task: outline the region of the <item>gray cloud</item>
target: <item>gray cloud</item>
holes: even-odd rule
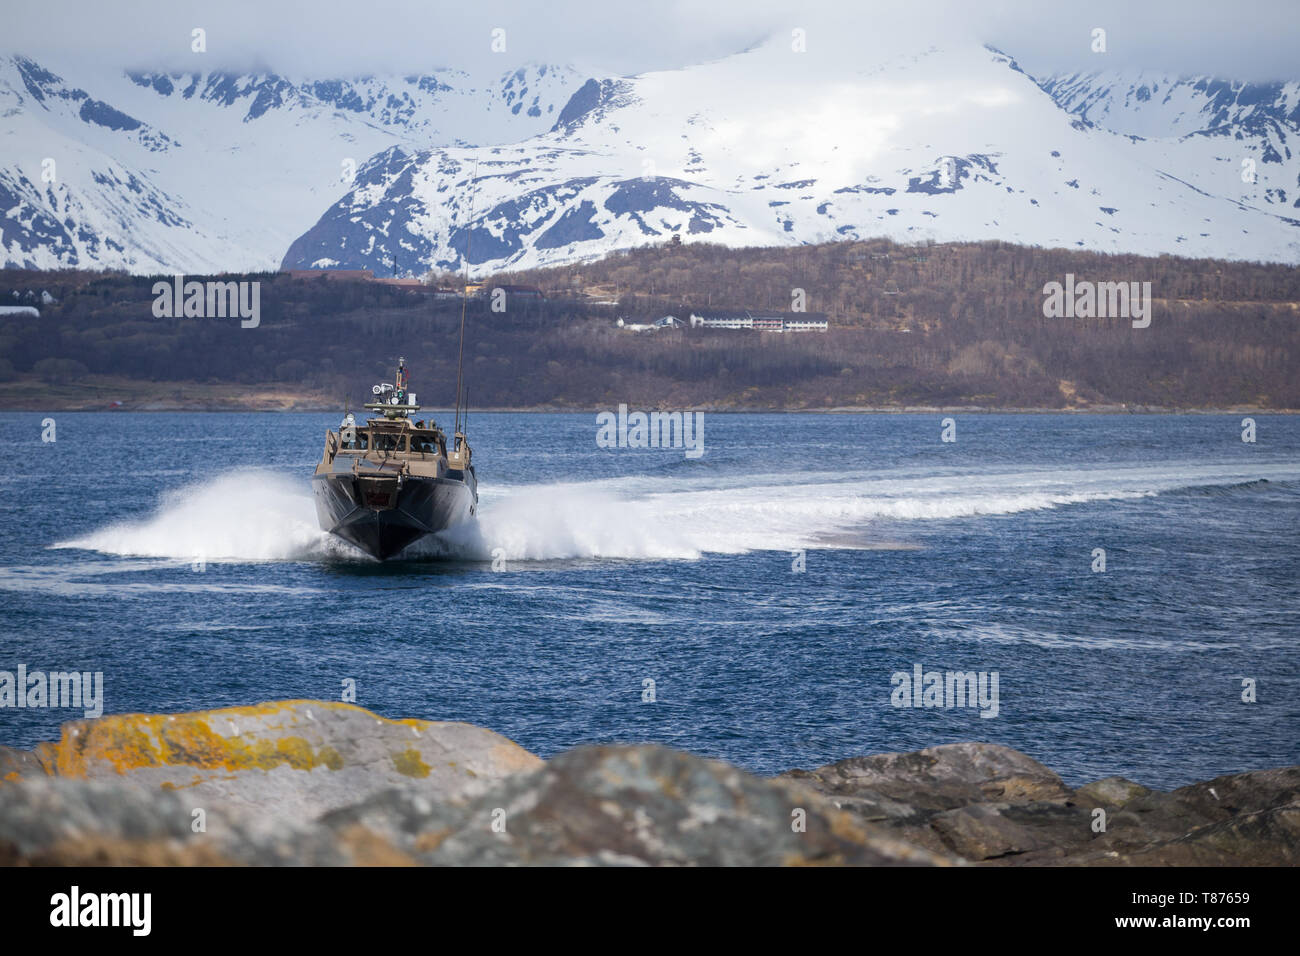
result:
[[[1102,0],[1081,5],[1010,0],[891,3],[660,0],[634,3],[594,0],[423,2],[417,0],[136,0],[128,5],[91,0],[49,0],[9,6],[2,43],[12,52],[128,68],[231,69],[269,68],[286,74],[336,76],[370,72],[416,72],[443,65],[492,74],[526,63],[565,63],[590,73],[632,73],[675,67],[727,55],[774,34],[787,35],[794,26],[807,29],[809,53],[853,64],[860,49],[926,41],[939,45],[975,41],[995,44],[1035,73],[1099,69],[1144,69],[1255,80],[1295,79],[1300,30],[1296,0],[1149,0]],[[201,57],[189,51],[192,28],[207,31],[208,52]],[[1106,29],[1108,53],[1090,51],[1092,29]],[[506,52],[491,53],[492,30],[505,29]]]

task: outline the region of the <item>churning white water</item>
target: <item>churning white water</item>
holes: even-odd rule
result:
[[[887,522],[894,530],[910,521],[1008,514],[1091,502],[1137,498],[1192,486],[1231,484],[1260,477],[1297,478],[1295,465],[1197,466],[1159,466],[929,475],[763,475],[675,480],[670,486],[643,478],[557,484],[517,485],[484,489],[477,521],[416,545],[412,554],[487,561],[496,556],[515,561],[579,558],[694,559],[703,554],[811,547],[870,546],[870,530]],[[82,549],[115,555],[213,561],[270,561],[368,558],[319,529],[308,482],[270,471],[239,470],[168,493],[149,516],[119,521],[53,547]]]

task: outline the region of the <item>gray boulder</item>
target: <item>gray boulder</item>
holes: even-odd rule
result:
[[[944,865],[956,861],[907,844],[881,829],[859,823],[814,792],[782,780],[759,778],[729,765],[654,745],[581,747],[558,756],[535,772],[514,776],[461,808],[416,806],[412,798],[385,794],[354,808],[328,815],[323,821],[327,826],[360,825],[373,828],[426,863],[434,865],[669,865],[752,866],[828,864],[889,865]]]

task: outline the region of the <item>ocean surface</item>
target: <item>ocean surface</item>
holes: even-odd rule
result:
[[[1300,763],[1300,417],[1256,415],[1257,442],[1242,442],[1241,415],[955,414],[956,442],[941,442],[942,414],[705,414],[704,455],[692,461],[682,451],[597,448],[595,414],[475,414],[469,424],[481,489],[479,523],[409,559],[379,564],[318,531],[308,478],[338,414],[55,414],[56,442],[42,442],[42,414],[2,413],[0,439],[9,450],[0,486],[0,670],[103,672],[105,712],[172,712],[291,698],[339,699],[345,681],[355,681],[358,703],[386,716],[465,721],[495,729],[545,757],[588,742],[658,742],[768,773],[860,755],[972,740],[1006,743],[1039,759],[1074,784],[1116,773],[1164,789],[1230,772]],[[895,674],[921,671],[998,673],[997,715],[988,706],[900,707]],[[26,747],[51,738],[79,709],[0,709],[0,743]],[[1243,702],[1243,679],[1254,680],[1256,702]]]

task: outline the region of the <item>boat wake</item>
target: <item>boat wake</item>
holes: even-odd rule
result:
[[[325,556],[334,546],[319,528],[310,489],[306,484],[273,472],[241,469],[164,494],[152,515],[115,522],[81,537],[57,543],[52,547],[80,549],[122,556],[168,558],[187,561],[273,561]]]
[[[1284,481],[1299,477],[1295,465],[1260,465],[1246,475],[1233,466],[1162,466],[940,475],[813,475],[794,485],[781,475],[715,477],[675,481],[669,493],[661,482],[639,478],[564,484],[499,486],[483,494],[479,519],[417,543],[402,556],[477,561],[540,561],[582,558],[695,559],[704,554],[811,548],[909,547],[901,539],[909,522],[1013,514],[1087,503],[1144,498],[1165,493],[1221,487],[1247,491],[1271,487],[1261,476]],[[274,472],[237,471],[166,494],[152,515],[117,522],[52,547],[87,550],[110,555],[221,562],[372,560],[347,544],[319,530],[308,483]]]

